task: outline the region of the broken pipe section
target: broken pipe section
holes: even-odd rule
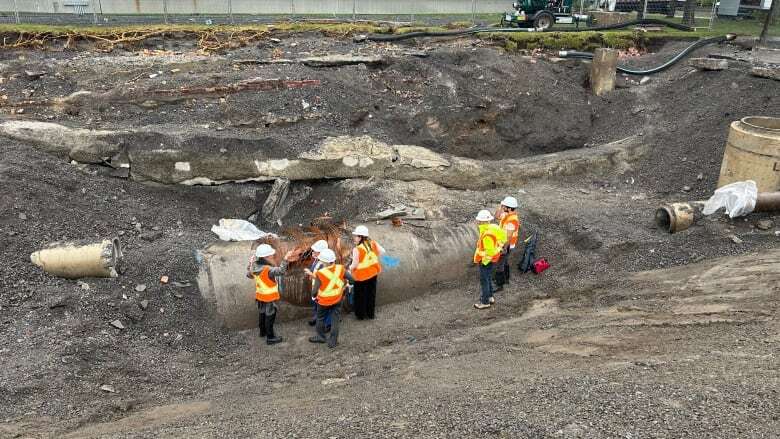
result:
[[[477,237],[477,228],[472,225],[459,225],[447,227],[439,227],[422,231],[420,236],[402,228],[375,225],[370,227],[372,237],[384,247],[389,255],[400,259],[400,263],[393,267],[384,266],[378,282],[377,301],[378,305],[411,299],[429,292],[439,283],[464,279],[469,275],[473,250]],[[199,267],[198,284],[202,295],[213,311],[219,324],[230,329],[247,329],[257,326],[257,311],[254,281],[246,277],[247,264],[252,254],[252,242],[216,242],[198,253]],[[282,295],[281,314],[284,319],[297,318],[312,315],[308,299],[310,283],[304,276],[301,267],[290,269],[285,277]],[[349,247],[345,247],[343,254],[349,254]]]
[[[706,202],[704,201],[692,201],[683,203],[673,203],[662,206],[656,210],[655,217],[655,222],[660,229],[673,233],[684,231],[703,217],[702,211]],[[780,211],[780,192],[766,192],[758,194],[753,212],[775,212]]]
[[[30,257],[32,263],[41,268],[47,273],[64,278],[75,279],[86,277],[117,277],[121,270],[120,266],[122,258],[121,246],[117,238],[94,242],[75,243],[71,242],[55,243],[44,249],[32,253]]]

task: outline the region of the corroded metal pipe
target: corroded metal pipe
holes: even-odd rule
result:
[[[687,229],[693,224],[703,217],[702,211],[707,201],[690,201],[692,202],[674,203],[664,205],[657,209],[655,213],[655,221],[658,227],[671,233],[676,233]],[[756,204],[753,212],[773,212],[780,211],[780,192],[766,192],[757,194]]]
[[[406,300],[422,295],[431,290],[439,283],[462,279],[470,274],[471,259],[477,236],[477,228],[472,225],[460,225],[422,229],[417,234],[405,228],[375,225],[370,227],[371,236],[385,248],[388,254],[399,259],[400,263],[393,267],[385,266],[379,278],[377,293],[377,305]],[[216,320],[223,326],[234,329],[250,328],[257,325],[257,309],[254,299],[254,282],[246,276],[247,266],[252,253],[253,242],[216,242],[198,253],[199,269],[198,282],[201,293],[214,312]],[[283,281],[281,317],[285,319],[302,317],[311,313],[309,306],[311,283],[303,272],[306,262],[291,265]],[[302,250],[300,238],[283,237],[276,243],[278,256],[283,256],[289,249]],[[337,251],[345,264],[353,246],[345,239],[339,238],[331,243],[331,249],[337,244],[343,246]]]

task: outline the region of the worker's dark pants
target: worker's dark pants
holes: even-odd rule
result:
[[[506,253],[502,254],[500,259],[496,266],[495,273],[495,279],[497,287],[502,287],[509,281],[510,275],[510,265],[509,260],[512,249],[507,246]]]
[[[259,320],[260,336],[267,336],[272,338],[275,336],[273,328],[277,312],[277,307],[275,302],[263,302],[257,301],[259,313]]]
[[[331,330],[327,341],[328,345],[332,347],[336,345],[338,340],[341,303],[330,306],[324,306],[318,305],[317,310],[317,316],[316,331],[318,337],[324,340],[326,339],[326,320],[330,319]]]
[[[318,314],[318,310],[319,306],[316,302],[316,300],[312,299],[313,309],[313,319],[316,321]],[[326,318],[325,322],[326,326],[330,326],[332,321],[330,316],[329,314]]]
[[[494,267],[494,263],[490,263],[486,265],[480,263],[479,266],[480,281],[481,291],[480,302],[483,304],[488,304],[490,299],[493,295],[492,279],[493,275]]]
[[[354,307],[355,315],[358,320],[362,320],[366,318],[370,319],[374,319],[375,315],[375,310],[376,290],[378,275],[372,278],[364,281],[354,281]]]

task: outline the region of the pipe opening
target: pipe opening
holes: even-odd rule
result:
[[[780,118],[773,117],[752,116],[741,119],[741,122],[753,128],[764,130],[776,131],[780,131]]]
[[[655,219],[656,224],[659,228],[664,230],[670,233],[672,232],[672,219],[673,213],[666,207],[662,207],[656,210]]]
[[[122,274],[124,270],[122,266],[123,254],[120,243],[119,238],[115,237],[111,239],[111,256],[110,267],[113,267],[118,274]]]

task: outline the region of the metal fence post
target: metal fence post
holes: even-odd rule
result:
[[[713,1],[712,3],[710,20],[708,28],[710,30],[712,30],[714,25],[714,21],[716,20],[717,16],[717,12],[716,6],[717,2]]]
[[[167,24],[168,24],[168,15],[167,0],[163,0],[163,9],[164,23]]]
[[[16,25],[20,23],[20,19],[18,5],[17,0],[15,0],[13,1],[14,5],[14,11]]]

